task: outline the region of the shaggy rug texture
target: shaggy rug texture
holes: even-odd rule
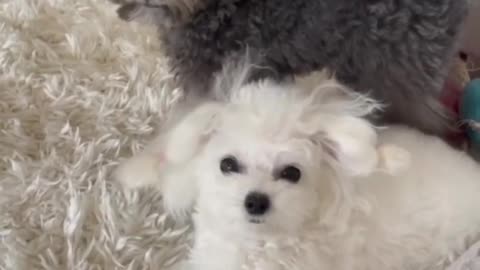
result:
[[[173,88],[154,30],[125,23],[117,19],[112,5],[103,0],[0,0],[0,268],[9,270],[59,269],[162,269],[184,253],[189,235],[188,227],[174,224],[161,212],[159,195],[146,191],[124,195],[108,175],[120,160],[139,150],[152,135],[164,114],[181,94]]]
[[[125,194],[111,180],[109,175],[119,161],[140,150],[153,135],[165,114],[182,94],[174,88],[153,29],[123,22],[117,19],[113,6],[104,0],[0,0],[0,269],[15,270],[56,269],[60,270],[115,269],[165,269],[175,261],[185,256],[191,236],[191,229],[188,225],[174,224],[163,212],[158,194],[147,190]],[[465,266],[461,263],[453,270],[470,269]],[[467,256],[466,262],[479,252]]]

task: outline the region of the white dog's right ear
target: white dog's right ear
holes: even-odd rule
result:
[[[187,161],[192,158],[207,141],[215,131],[218,123],[218,117],[222,107],[220,103],[214,102],[208,102],[202,104],[186,114],[178,123],[174,123],[172,127],[168,129],[164,137],[161,139],[164,146],[165,157],[168,162],[178,163]]]
[[[220,103],[206,102],[182,112],[178,111],[174,113],[182,113],[181,117],[176,116],[174,120],[167,125],[165,130],[161,131],[159,135],[154,141],[147,145],[143,151],[122,163],[115,172],[115,177],[125,188],[130,189],[148,186],[154,186],[161,190],[164,183],[163,174],[166,170],[189,162],[198,153],[201,148],[208,140],[215,130],[217,116],[221,108]]]

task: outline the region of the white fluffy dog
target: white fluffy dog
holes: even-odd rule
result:
[[[449,257],[463,250],[480,232],[480,167],[466,155],[453,149],[438,139],[401,126],[378,130],[362,117],[379,107],[373,100],[346,91],[333,82],[326,82],[311,90],[290,90],[296,85],[280,85],[265,81],[236,87],[228,104],[205,102],[191,109],[182,120],[176,122],[141,153],[122,164],[116,172],[116,178],[128,187],[154,186],[162,192],[166,209],[177,217],[183,217],[192,210],[195,227],[195,241],[188,260],[182,269],[197,270],[397,270],[443,269]]]

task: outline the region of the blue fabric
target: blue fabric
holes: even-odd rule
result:
[[[460,113],[463,120],[472,120],[478,122],[480,125],[480,79],[473,80],[465,87],[461,102]],[[472,145],[476,148],[480,147],[480,132],[468,128],[467,135]]]

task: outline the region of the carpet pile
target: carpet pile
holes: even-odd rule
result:
[[[153,29],[123,22],[117,19],[113,5],[104,0],[7,0],[0,3],[0,269],[16,270],[53,269],[163,269],[184,254],[190,234],[188,226],[176,225],[163,214],[158,194],[150,191],[142,191],[124,194],[111,179],[110,173],[120,160],[141,149],[146,141],[150,139],[165,114],[182,93],[174,88]]]

